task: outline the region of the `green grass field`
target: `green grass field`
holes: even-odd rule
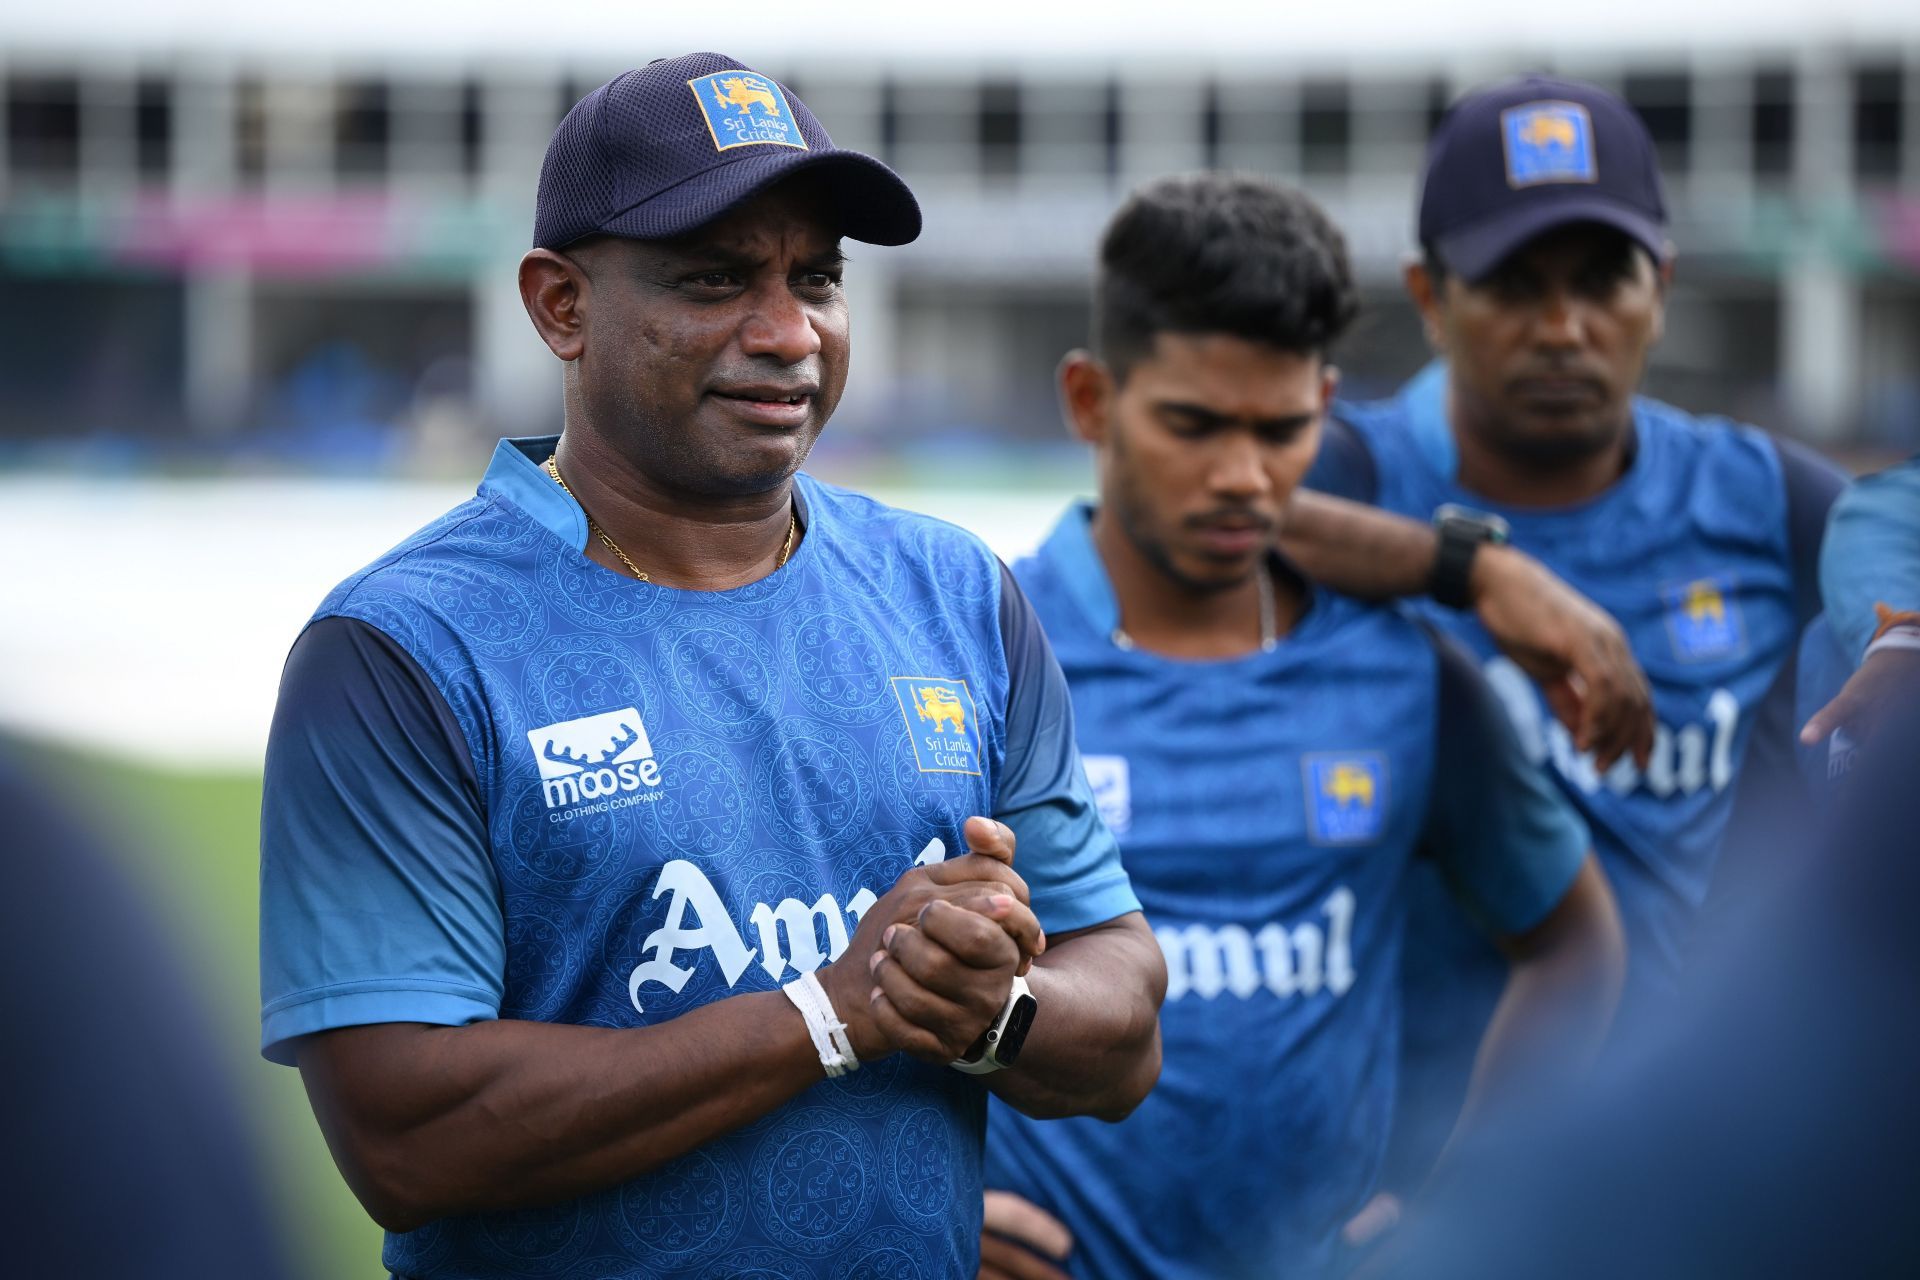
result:
[[[360,1208],[333,1167],[295,1071],[269,1064],[257,1054],[259,1027],[257,936],[257,825],[261,788],[258,776],[177,773],[54,753],[56,774],[71,782],[85,779],[85,799],[76,796],[76,809],[118,839],[115,846],[128,854],[135,878],[152,889],[148,897],[171,927],[184,961],[199,978],[199,991],[234,1079],[239,1081],[291,1255],[314,1280],[345,1280],[386,1275],[379,1262],[381,1233]]]

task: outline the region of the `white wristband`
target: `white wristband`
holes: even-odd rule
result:
[[[1885,650],[1897,650],[1920,651],[1920,626],[1902,623],[1890,627],[1877,638],[1871,642],[1865,651],[1863,658]]]
[[[827,1078],[837,1078],[858,1069],[860,1064],[855,1056],[844,1024],[836,1016],[829,999],[814,974],[809,973],[781,988],[783,992],[801,1013]]]

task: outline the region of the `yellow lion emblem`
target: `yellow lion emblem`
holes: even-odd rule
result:
[[[914,690],[917,713],[921,720],[932,722],[937,731],[941,726],[951,724],[950,732],[957,734],[964,732],[965,714],[963,705],[956,693],[949,689],[936,686],[923,686]]]
[[[1577,144],[1577,132],[1573,121],[1562,114],[1542,111],[1534,114],[1527,120],[1522,129],[1522,139],[1532,146],[1555,146],[1565,150],[1573,150]]]
[[[750,115],[755,105],[760,107],[769,115],[778,119],[781,115],[775,95],[764,82],[736,77],[730,77],[716,82],[714,93],[716,101],[722,110],[732,106],[744,115]]]
[[[1700,580],[1692,583],[1688,586],[1684,602],[1684,609],[1689,619],[1698,624],[1710,619],[1721,626],[1726,623],[1725,601],[1717,586],[1711,580]]]
[[[1375,797],[1374,778],[1370,771],[1358,765],[1342,763],[1335,765],[1323,786],[1323,792],[1344,808],[1357,803],[1365,807],[1372,807]]]

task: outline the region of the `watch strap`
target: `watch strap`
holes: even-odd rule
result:
[[[1443,521],[1437,528],[1437,551],[1428,586],[1430,596],[1438,603],[1453,609],[1465,609],[1471,605],[1471,574],[1473,561],[1482,542],[1486,540],[1482,534],[1463,522]]]
[[[1499,517],[1449,502],[1435,510],[1433,523],[1436,533],[1436,554],[1428,582],[1428,594],[1437,602],[1453,609],[1466,609],[1472,605],[1471,575],[1475,557],[1482,543],[1506,543],[1508,534],[1507,523]]]
[[[1016,975],[1012,980],[1008,998],[994,1021],[970,1049],[979,1048],[970,1057],[952,1060],[949,1064],[952,1068],[965,1074],[984,1075],[1003,1069],[1009,1064],[999,1057],[1002,1039],[1021,1001],[1033,1001],[1030,986],[1023,977]]]

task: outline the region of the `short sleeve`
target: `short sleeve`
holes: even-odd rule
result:
[[[296,643],[285,666],[267,751],[261,826],[262,1053],[272,1061],[290,1063],[293,1038],[343,1026],[399,1021],[457,1025],[497,1017],[503,991],[504,951],[503,914],[469,749],[440,692],[404,649],[380,630],[357,620],[333,617],[312,624]]]
[[[1520,933],[1536,925],[1556,906],[1571,886],[1592,845],[1589,829],[1544,771],[1528,759],[1507,715],[1471,658],[1451,640],[1434,635],[1438,659],[1438,735],[1433,782],[1424,845],[1456,895],[1483,926],[1494,933]]]
[[[1009,672],[1009,702],[1006,720],[1007,749],[992,816],[1009,825],[1016,837],[1015,868],[1029,884],[1034,912],[1048,933],[1063,933],[1096,925],[1141,908],[1121,863],[1117,842],[1098,814],[1076,745],[1072,705],[1064,676],[1031,605],[1006,567],[1002,565],[1000,623]]]

